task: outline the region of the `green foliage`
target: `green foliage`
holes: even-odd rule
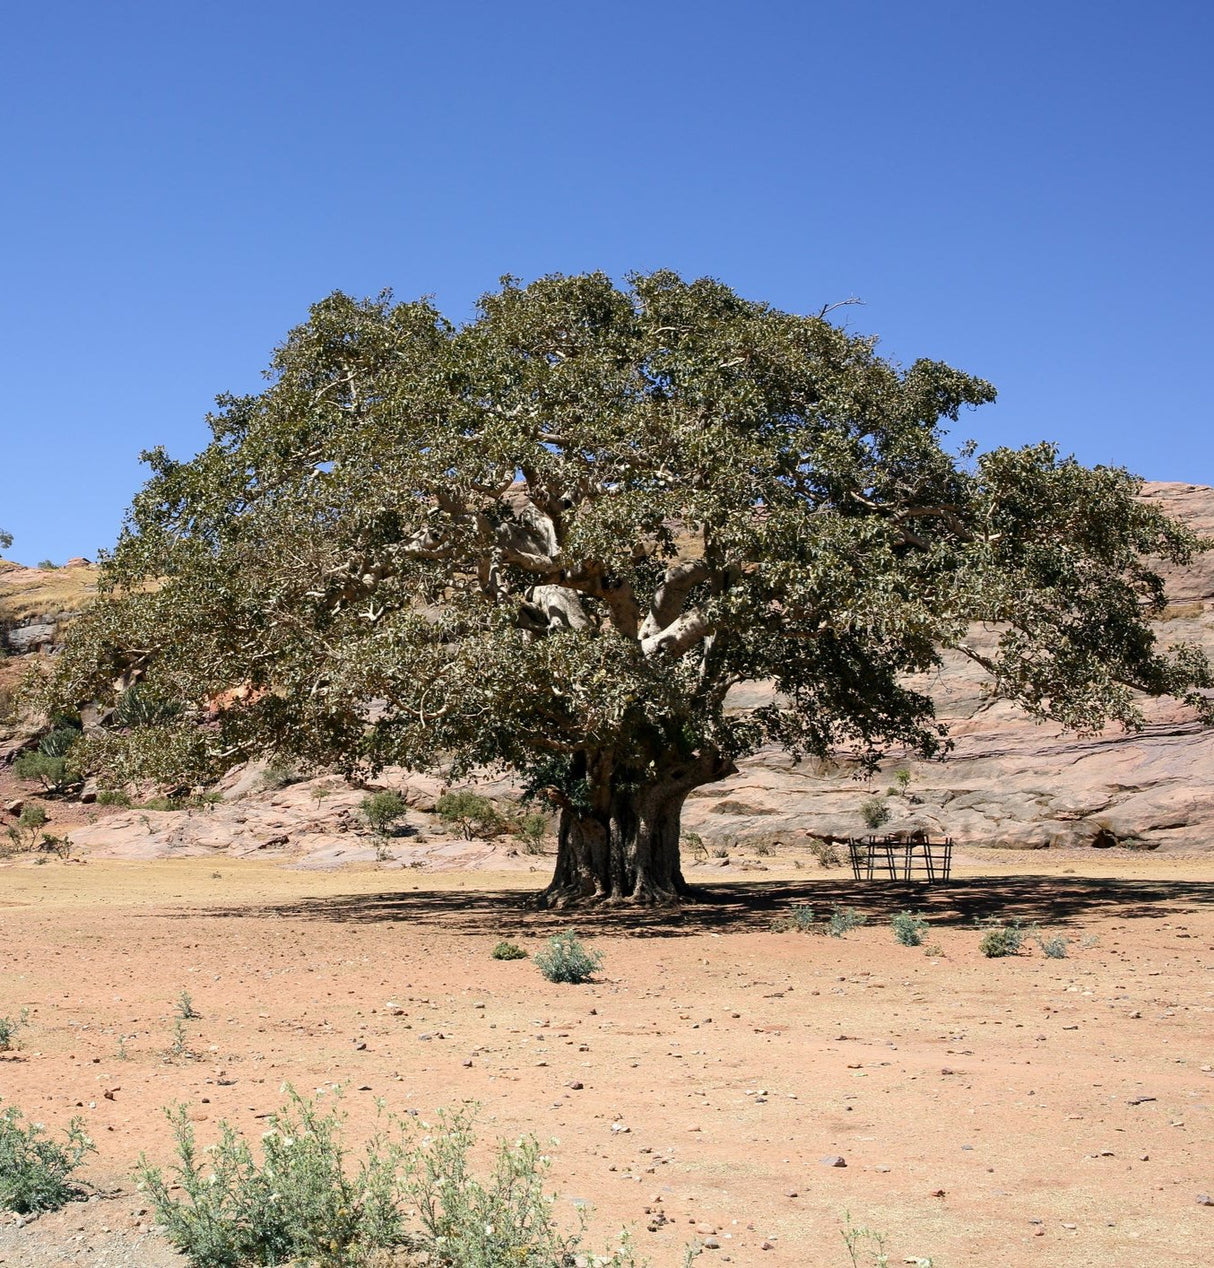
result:
[[[200,1151],[185,1105],[168,1110],[178,1158],[168,1175],[142,1158],[138,1178],[170,1240],[200,1268],[233,1268],[253,1264],[282,1264],[293,1259],[334,1267],[354,1262],[358,1252],[391,1246],[401,1239],[404,1225],[395,1200],[393,1159],[370,1145],[353,1175],[346,1166],[347,1152],[340,1140],[342,1117],[334,1110],[325,1112],[287,1088],[288,1103],[269,1118],[269,1129],[262,1135],[260,1164],[246,1139],[228,1123],[220,1123],[217,1145]]]
[[[194,1008],[191,996],[187,990],[183,989],[178,996],[175,1007],[177,1018],[184,1020],[192,1020],[197,1019],[201,1016]]]
[[[59,791],[67,781],[67,764],[65,758],[52,756],[37,750],[29,750],[18,755],[13,763],[13,772],[21,780],[38,780],[47,791]]]
[[[16,822],[7,829],[7,835],[14,849],[24,851],[33,850],[49,817],[44,807],[31,801],[24,806]]]
[[[395,827],[407,813],[407,805],[400,793],[392,790],[383,790],[364,796],[360,803],[360,811],[371,830],[377,835],[383,837],[390,835]]]
[[[822,840],[811,840],[809,844],[810,851],[817,860],[820,866],[827,868],[841,865],[842,860],[838,850],[834,843]]]
[[[1025,927],[1020,921],[1014,920],[1005,925],[995,925],[985,933],[979,944],[980,953],[989,958],[1001,958],[1018,954],[1029,931]]]
[[[25,1028],[28,1022],[28,1012],[24,1008],[16,1018],[8,1016],[0,1016],[0,1052],[8,1052],[19,1046],[17,1038],[20,1031]]]
[[[870,830],[876,831],[886,824],[892,816],[892,812],[887,801],[884,797],[874,796],[866,799],[861,803],[860,812],[863,821]]]
[[[0,1110],[0,1209],[23,1214],[57,1209],[73,1198],[77,1191],[68,1178],[81,1166],[86,1154],[96,1151],[79,1118],[73,1118],[65,1132],[65,1142],[61,1144],[51,1138],[41,1123],[24,1124],[22,1112],[11,1105]]]
[[[59,566],[49,559],[44,559],[36,565],[38,569],[48,571],[57,570]]]
[[[827,925],[827,932],[831,936],[840,938],[867,923],[867,917],[850,907],[843,908],[836,905],[832,909]]]
[[[117,698],[111,718],[112,725],[129,728],[157,726],[175,720],[183,711],[179,703],[165,699],[142,683],[135,683],[129,687]]]
[[[10,549],[14,541],[12,535],[6,531],[0,530],[0,550]]]
[[[602,958],[598,952],[589,950],[571,930],[550,937],[534,957],[535,965],[549,982],[579,984],[588,981],[601,966]]]
[[[100,789],[96,797],[96,805],[105,806],[131,807],[132,803],[131,797],[124,790],[106,789]]]
[[[921,914],[910,911],[904,911],[895,915],[891,921],[891,927],[896,941],[902,945],[909,946],[918,946],[922,944],[925,933],[929,926],[927,921]]]
[[[502,940],[495,945],[491,952],[492,958],[505,961],[527,958],[528,953],[518,945],[510,941]]]
[[[465,839],[470,841],[473,836],[490,837],[501,831],[503,825],[501,816],[491,800],[484,796],[465,789],[448,792],[441,795],[436,802],[436,813],[446,822],[458,825]]]
[[[274,353],[263,392],[222,398],[204,452],[180,462],[159,449],[144,455],[151,474],[101,575],[102,597],[75,621],[37,696],[46,710],[116,699],[115,684],[138,672],[151,698],[185,702],[179,716],[84,737],[77,762],[113,787],[141,778],[205,783],[219,766],[265,750],[343,771],[448,765],[456,777],[485,763],[510,768],[560,806],[566,828],[628,836],[646,791],[720,780],[765,743],[811,757],[849,748],[870,771],[888,747],[930,757],[946,746],[928,697],[908,684],[981,619],[999,634],[980,661],[1003,696],[1079,731],[1143,720],[1137,691],[1177,695],[1214,720],[1213,675],[1198,648],[1157,649],[1148,619],[1166,600],[1154,559],[1184,564],[1200,543],[1138,496],[1142,482],[1117,468],[1086,469],[1046,445],[955,459],[944,434],[964,409],[994,400],[992,385],[933,360],[900,367],[877,356],[874,339],[740,297],[721,283],[658,272],[617,286],[604,274],[503,282],[463,327],[449,322],[429,303],[328,296]],[[776,686],[770,703],[726,709],[729,684],[758,678]],[[599,882],[624,895],[640,877],[634,858],[606,858]]]
[[[544,853],[544,842],[550,830],[549,816],[539,811],[531,811],[521,815],[514,823],[514,830],[522,842],[527,853],[536,855]]]
[[[138,1177],[170,1239],[199,1268],[230,1268],[298,1262],[326,1268],[366,1263],[376,1252],[402,1248],[420,1261],[455,1268],[547,1268],[573,1262],[583,1237],[559,1231],[553,1219],[553,1200],[543,1189],[550,1162],[532,1137],[499,1145],[490,1175],[481,1178],[469,1164],[475,1136],[468,1113],[441,1114],[435,1124],[419,1124],[390,1115],[356,1160],[343,1142],[344,1116],[334,1108],[326,1111],[287,1088],[287,1104],[274,1115],[260,1141],[260,1160],[247,1140],[229,1124],[221,1122],[217,1144],[201,1151],[184,1105],[168,1111],[176,1142],[177,1161],[167,1174],[143,1158]],[[627,1244],[592,1261],[606,1268],[636,1268]]]
[[[773,921],[773,927],[778,931],[793,931],[805,933],[818,932],[822,929],[817,922],[814,910],[807,904],[800,903],[793,905],[787,913]]]

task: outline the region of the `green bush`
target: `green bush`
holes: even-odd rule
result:
[[[18,1046],[16,1035],[27,1025],[28,1013],[24,1008],[16,1018],[8,1016],[0,1016],[0,1052],[8,1052]]]
[[[979,945],[980,953],[989,958],[1001,958],[1018,954],[1026,936],[1026,931],[1019,921],[1014,920],[1003,926],[996,926],[989,929],[983,937]]]
[[[1059,935],[1048,937],[1037,935],[1036,941],[1046,958],[1059,959],[1068,958],[1068,949],[1072,939]]]
[[[435,809],[440,818],[459,827],[465,839],[470,840],[475,836],[486,838],[497,835],[503,828],[502,817],[490,799],[465,789],[442,794],[437,800]]]
[[[360,810],[368,825],[375,834],[381,836],[389,836],[396,824],[407,814],[407,805],[402,795],[390,789],[369,794],[363,797],[360,803]]]
[[[924,934],[928,927],[928,922],[918,912],[904,911],[895,915],[891,921],[891,927],[896,940],[901,944],[907,946],[918,946],[922,944]]]
[[[44,807],[35,803],[30,803],[24,806],[15,824],[7,828],[7,836],[16,850],[31,850],[35,848],[40,834],[49,817]]]
[[[399,1244],[405,1230],[396,1197],[394,1157],[371,1144],[352,1175],[340,1137],[343,1118],[335,1109],[323,1112],[289,1088],[287,1105],[269,1117],[269,1129],[261,1135],[261,1163],[243,1136],[226,1121],[219,1125],[219,1141],[208,1150],[199,1150],[186,1107],[180,1104],[167,1111],[176,1143],[177,1161],[167,1176],[142,1157],[137,1176],[169,1238],[198,1268],[234,1268],[246,1264],[273,1265],[296,1259],[327,1266],[349,1264],[358,1253]]]
[[[130,797],[124,790],[104,789],[98,791],[96,798],[96,804],[102,806],[110,806],[129,807],[133,804]]]
[[[65,1144],[60,1144],[50,1138],[41,1123],[22,1124],[23,1115],[15,1106],[0,1109],[0,1209],[23,1214],[57,1209],[73,1198],[78,1191],[69,1181],[69,1177],[78,1169],[87,1153],[95,1151],[93,1144],[85,1133],[81,1119],[73,1118],[65,1132]]]
[[[534,955],[534,962],[544,977],[551,982],[580,984],[588,981],[601,966],[603,957],[598,953],[587,949],[572,930],[551,936],[543,948]]]
[[[777,918],[773,923],[773,927],[778,931],[793,931],[807,933],[820,931],[821,926],[817,924],[815,913],[808,904],[800,903],[793,905],[785,915]]]
[[[37,780],[46,791],[55,792],[61,791],[69,782],[68,765],[66,757],[44,753],[41,749],[24,751],[13,761],[13,772],[19,778],[25,780]]]
[[[307,777],[296,768],[283,760],[279,759],[270,763],[263,771],[260,780],[262,788],[271,791],[277,791],[304,781]]]
[[[324,1114],[288,1087],[288,1104],[272,1117],[260,1143],[260,1162],[244,1137],[227,1123],[220,1123],[218,1143],[200,1152],[184,1106],[169,1111],[179,1159],[167,1174],[142,1159],[138,1176],[171,1240],[199,1268],[229,1268],[297,1262],[326,1268],[365,1263],[377,1251],[403,1248],[419,1261],[449,1268],[549,1268],[574,1262],[583,1234],[562,1234],[553,1221],[553,1199],[543,1191],[550,1162],[533,1138],[500,1144],[492,1171],[484,1180],[473,1173],[468,1162],[476,1140],[468,1113],[441,1114],[433,1125],[387,1115],[383,1131],[368,1143],[355,1167],[342,1141],[343,1116],[333,1109]],[[607,1256],[586,1258],[606,1268],[636,1268],[626,1244]]]
[[[525,851],[529,854],[543,854],[545,838],[548,834],[550,826],[549,816],[539,811],[533,811],[522,815],[514,824],[514,831],[523,843]]]
[[[491,953],[493,959],[506,961],[527,958],[528,954],[524,949],[512,942],[503,940],[496,944]]]
[[[850,907],[842,908],[836,906],[832,908],[827,927],[827,931],[830,936],[841,938],[851,931],[862,926],[867,923],[867,917]]]
[[[889,821],[892,816],[892,812],[885,798],[877,796],[867,798],[861,805],[860,814],[865,824],[872,831],[876,831]]]

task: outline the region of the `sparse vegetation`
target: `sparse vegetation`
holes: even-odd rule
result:
[[[65,1132],[65,1142],[61,1144],[49,1137],[41,1123],[24,1124],[22,1112],[12,1105],[0,1109],[0,1210],[25,1214],[59,1209],[79,1192],[69,1179],[82,1163],[87,1154],[96,1150],[85,1132],[82,1120],[73,1118]]]
[[[514,942],[502,940],[495,945],[491,952],[492,958],[505,961],[522,959],[528,957],[528,953]]]
[[[183,989],[178,996],[176,1003],[176,1016],[183,1020],[192,1020],[199,1019],[200,1015],[195,1009],[189,992]]]
[[[891,921],[891,927],[896,941],[905,946],[918,946],[922,944],[924,935],[928,927],[928,922],[920,913],[909,911],[902,911],[894,916]]]
[[[534,962],[544,977],[550,982],[579,984],[589,981],[602,964],[602,958],[600,954],[587,948],[571,930],[551,936],[543,947],[535,953]]]
[[[877,831],[889,821],[892,816],[892,812],[885,797],[873,796],[865,799],[861,804],[860,814],[863,821],[870,831]]]
[[[281,759],[277,759],[265,767],[260,780],[262,788],[270,791],[277,791],[304,781],[308,777],[292,764]]]
[[[100,806],[115,806],[129,808],[132,804],[132,799],[125,791],[113,789],[103,789],[98,791],[96,798],[96,804]]]
[[[988,929],[979,944],[980,953],[989,958],[1001,958],[1018,954],[1022,947],[1028,932],[1021,922],[1014,920],[1004,925],[996,925]]]
[[[1073,940],[1062,935],[1044,936],[1037,933],[1036,940],[1043,954],[1049,959],[1060,959],[1067,958],[1069,947]]]
[[[540,811],[533,811],[522,814],[514,824],[514,832],[523,843],[525,851],[529,854],[536,855],[544,853],[544,844],[550,828],[549,816]]]
[[[808,845],[811,853],[822,867],[829,868],[841,865],[841,857],[837,848],[834,843],[819,839],[812,839]]]
[[[469,1158],[476,1140],[468,1113],[441,1114],[433,1125],[386,1115],[384,1130],[367,1143],[356,1163],[342,1139],[345,1118],[336,1108],[322,1109],[287,1087],[287,1104],[271,1117],[260,1141],[260,1161],[245,1137],[228,1123],[221,1123],[218,1143],[200,1152],[185,1106],[169,1110],[178,1159],[167,1174],[143,1158],[138,1177],[171,1241],[197,1265],[213,1268],[305,1262],[323,1268],[364,1263],[375,1253],[399,1248],[451,1268],[546,1268],[572,1262],[582,1242],[581,1230],[568,1235],[555,1227],[552,1201],[543,1190],[549,1162],[534,1137],[500,1145],[488,1179],[473,1174]],[[625,1268],[636,1263],[627,1245],[592,1261],[606,1268]]]
[[[16,1018],[8,1016],[0,1016],[0,1052],[8,1052],[19,1046],[17,1037],[20,1031],[26,1027],[28,1022],[28,1011],[23,1008]]]
[[[48,821],[49,817],[44,807],[32,801],[24,806],[16,822],[7,829],[7,837],[16,851],[28,851],[34,849],[44,826]]]
[[[830,936],[841,938],[853,930],[862,926],[867,923],[867,917],[851,907],[834,906],[831,911],[826,930]]]
[[[680,841],[681,849],[687,852],[698,862],[705,861],[708,857],[708,849],[699,833],[690,831],[683,834]]]
[[[436,814],[446,822],[457,825],[466,840],[478,837],[486,839],[499,835],[505,825],[501,814],[489,798],[466,789],[447,792],[441,795],[436,802]]]
[[[379,837],[385,837],[391,834],[400,820],[404,818],[407,812],[407,805],[400,793],[392,790],[385,790],[367,794],[360,802],[360,811],[369,828]]]
[[[786,914],[776,919],[773,923],[773,927],[778,931],[792,931],[805,933],[819,932],[821,927],[817,922],[814,910],[807,904],[799,903],[792,906]]]

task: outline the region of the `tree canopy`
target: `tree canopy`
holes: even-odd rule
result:
[[[890,745],[931,756],[946,744],[929,699],[906,682],[955,646],[982,663],[996,692],[1080,731],[1140,722],[1139,693],[1180,695],[1209,719],[1209,667],[1193,648],[1158,649],[1148,619],[1166,600],[1150,558],[1183,561],[1204,543],[1136,497],[1141,482],[1121,469],[1084,467],[1047,445],[951,455],[943,426],[995,397],[991,384],[933,360],[901,368],[824,315],[796,316],[739,297],[723,284],[660,272],[617,286],[603,274],[504,283],[459,327],[427,303],[326,297],[275,353],[264,392],[220,399],[209,446],[189,462],[150,452],[151,475],[103,572],[104,597],[76,624],[46,690],[51,707],[114,699],[137,681],[142,724],[93,733],[87,759],[113,776],[200,774],[268,749],[346,768],[445,765],[458,775],[487,764],[512,768],[561,810],[560,851],[549,898],[669,899],[679,894],[678,817],[689,790],[732,773],[739,758],[770,742],[803,756],[847,751],[871,763]],[[730,688],[755,679],[773,683],[773,701],[749,710],[730,708]],[[977,620],[999,629],[993,653],[969,648],[965,632]]]

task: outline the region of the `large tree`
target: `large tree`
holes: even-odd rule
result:
[[[680,810],[693,788],[731,775],[739,758],[773,741],[800,756],[849,751],[872,763],[891,744],[931,756],[946,743],[928,697],[906,686],[981,619],[1002,631],[994,653],[968,652],[990,672],[993,690],[1082,731],[1138,722],[1137,692],[1178,694],[1209,715],[1207,665],[1192,649],[1157,650],[1147,618],[1165,599],[1148,557],[1184,561],[1199,542],[1136,497],[1140,482],[1120,469],[1087,469],[1044,446],[954,457],[942,445],[942,422],[995,398],[990,384],[932,360],[900,368],[823,315],[795,316],[740,298],[722,284],[660,272],[618,288],[604,275],[547,278],[525,287],[507,278],[465,326],[451,325],[429,304],[325,298],[275,354],[263,393],[221,400],[208,448],[187,463],[146,454],[152,473],[104,570],[106,596],[75,627],[48,694],[58,708],[139,682],[135,725],[93,737],[90,760],[115,772],[201,768],[271,749],[348,767],[507,766],[560,809],[559,852],[548,900],[673,900],[685,889],[679,863]],[[771,704],[734,711],[729,690],[754,679],[773,684]]]

